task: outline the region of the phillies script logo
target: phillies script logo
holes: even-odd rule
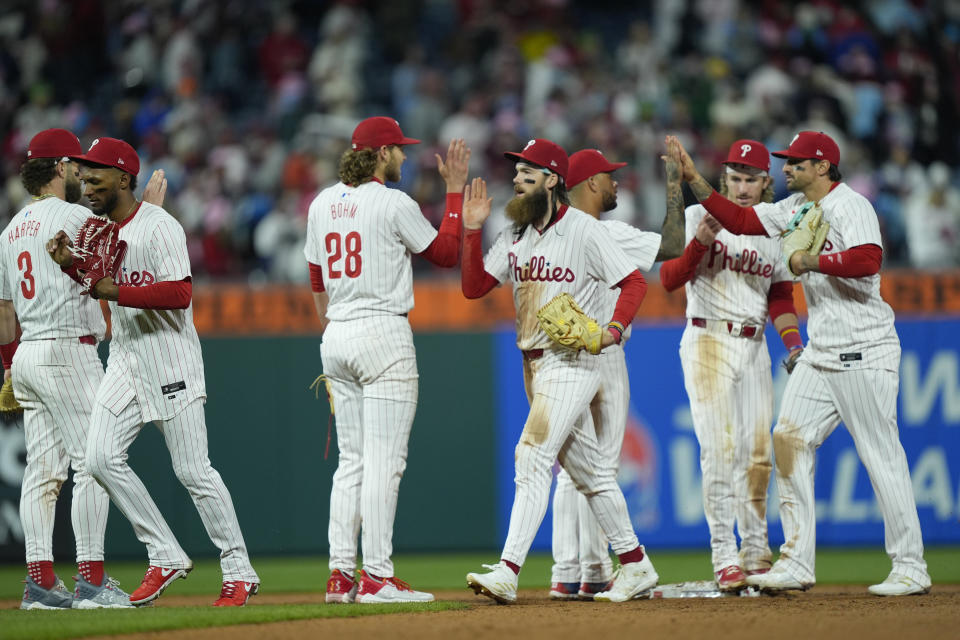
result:
[[[533,256],[529,262],[522,265],[517,265],[517,256],[511,252],[508,256],[509,267],[513,274],[514,280],[518,282],[529,281],[556,282],[574,282],[575,276],[571,269],[558,266],[551,267],[550,263],[542,256]]]
[[[713,268],[716,260],[718,264],[718,269],[725,269],[750,275],[757,275],[767,278],[771,277],[773,272],[773,265],[763,260],[759,255],[756,250],[748,249],[734,256],[729,255],[728,247],[718,240],[714,240],[711,246],[707,268]]]
[[[149,285],[156,282],[155,275],[146,270],[140,271],[133,271],[128,273],[125,266],[122,271],[118,276],[116,283],[118,285],[141,286]]]

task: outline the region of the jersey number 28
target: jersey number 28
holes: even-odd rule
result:
[[[350,278],[355,278],[360,275],[362,268],[361,250],[362,246],[360,233],[353,231],[344,236],[333,232],[327,234],[325,238],[325,246],[328,256],[328,278],[340,278],[343,274]],[[341,272],[338,264],[343,256],[343,271]]]

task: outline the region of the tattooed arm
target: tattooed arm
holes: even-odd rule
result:
[[[661,230],[661,245],[655,261],[663,261],[678,257],[684,252],[684,233],[685,227],[681,171],[679,159],[671,156],[664,156],[667,179],[666,188],[666,213]]]

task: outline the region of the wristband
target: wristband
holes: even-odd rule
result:
[[[803,348],[802,340],[797,325],[792,325],[787,327],[786,327],[780,331],[780,337],[785,347],[791,352]]]
[[[624,331],[624,327],[620,323],[616,321],[612,321],[607,325],[607,329],[611,331],[612,334],[615,331],[614,337],[617,344],[621,343]]]

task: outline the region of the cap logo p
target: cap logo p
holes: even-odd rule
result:
[[[752,150],[752,146],[749,144],[742,144],[741,146],[741,150],[742,152],[740,157],[745,158],[750,151]]]
[[[534,139],[530,139],[524,148],[524,151],[529,148],[535,144],[535,140]]]

